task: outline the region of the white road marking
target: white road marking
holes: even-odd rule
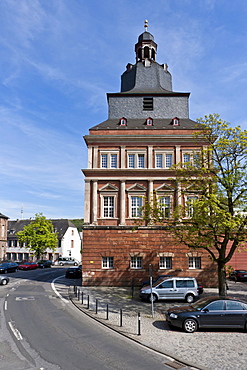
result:
[[[61,276],[56,278],[52,281],[51,286],[56,295],[65,303],[68,303],[68,301],[61,296],[61,295],[57,290],[54,283],[55,283],[55,281],[59,279],[64,278],[64,275]]]
[[[5,301],[4,305],[4,309],[6,312],[7,308],[7,301]]]
[[[35,298],[33,297],[16,297],[15,300],[18,301],[35,300]]]
[[[19,329],[14,328],[13,324],[10,322],[8,322],[10,328],[15,336],[17,340],[23,340],[23,338],[21,334],[18,330]]]

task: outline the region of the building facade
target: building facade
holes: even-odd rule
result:
[[[178,205],[191,201],[198,196],[193,188],[182,189],[176,178],[173,165],[186,165],[195,162],[199,152],[207,145],[204,141],[195,140],[194,135],[199,129],[196,123],[189,118],[189,92],[174,92],[172,88],[172,78],[167,65],[156,63],[157,46],[152,35],[146,30],[139,37],[135,47],[136,63],[127,65],[126,70],[121,77],[121,92],[107,94],[108,106],[108,119],[90,129],[89,134],[84,137],[88,150],[88,168],[82,170],[85,177],[85,187],[83,241],[83,285],[122,285],[139,284],[148,274],[150,263],[152,266],[154,275],[165,274],[173,274],[185,276],[195,276],[204,284],[213,285],[216,280],[214,276],[215,267],[203,251],[192,251],[177,242],[166,227],[148,226],[143,223],[136,229],[136,219],[140,217],[140,210],[146,199],[151,203],[155,193],[158,198],[165,215],[168,219],[173,208]]]
[[[48,259],[54,261],[60,256],[67,257],[72,257],[81,262],[81,251],[82,247],[81,242],[81,236],[75,226],[70,220],[66,219],[58,219],[56,220],[51,220],[54,228],[54,231],[57,232],[58,239],[58,243],[57,247],[55,251],[47,250],[47,253],[42,258]],[[8,224],[7,246],[6,253],[6,259],[14,261],[33,260],[35,259],[34,255],[29,249],[24,246],[21,246],[18,240],[17,233],[23,229],[25,225],[29,224],[33,220],[16,220],[14,221],[9,221]]]
[[[6,255],[7,245],[7,239],[8,221],[8,217],[0,213],[0,261],[4,260]]]

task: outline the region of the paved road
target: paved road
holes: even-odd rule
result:
[[[10,274],[11,281],[9,285],[1,287],[0,296],[1,313],[0,320],[0,369],[6,370],[13,369],[17,370],[42,369],[52,370],[103,369],[172,369],[166,364],[169,359],[119,335],[100,325],[76,309],[66,297],[68,286],[71,282],[63,278],[56,281],[56,286],[63,296],[63,301],[52,291],[51,283],[54,278],[64,274],[65,268],[55,267],[50,269],[30,271],[20,271]]]

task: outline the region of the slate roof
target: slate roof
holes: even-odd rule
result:
[[[4,219],[8,219],[9,217],[6,216],[1,213],[0,214],[0,218]]]
[[[94,130],[132,130],[141,130],[139,129],[156,130],[154,129],[160,130],[164,129],[169,130],[189,129],[188,130],[199,128],[198,123],[188,118],[180,119],[179,120],[180,125],[176,126],[172,125],[172,119],[153,119],[153,125],[151,126],[146,125],[146,119],[127,119],[127,123],[126,126],[120,126],[120,119],[109,119],[89,129],[89,131]]]
[[[51,220],[55,231],[56,232],[58,233],[58,237],[59,241],[64,235],[68,228],[68,227],[72,227],[76,228],[76,227],[70,220],[66,219],[54,219],[56,220]],[[31,219],[27,220],[22,220],[8,221],[8,237],[16,237],[16,233],[19,231],[23,230],[24,226],[28,225],[31,221],[34,221]]]

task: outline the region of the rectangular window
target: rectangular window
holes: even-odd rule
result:
[[[189,162],[191,162],[191,158],[190,154],[186,153],[187,154],[183,154],[183,163],[184,167],[188,166],[192,163]]]
[[[156,163],[155,167],[158,168],[163,168],[162,154],[156,154]]]
[[[145,159],[144,155],[145,154],[138,154],[138,168],[144,168],[144,157]]]
[[[172,269],[172,257],[160,257],[159,268],[162,269]]]
[[[136,256],[132,257],[131,256],[130,267],[133,269],[141,269],[142,267],[142,257]]]
[[[114,258],[112,257],[102,257],[102,268],[111,269],[113,269],[114,265]]]
[[[166,154],[165,157],[165,166],[166,168],[170,168],[172,165],[172,154]]]
[[[113,168],[117,168],[117,154],[111,154],[110,159],[110,167]]]
[[[143,110],[147,111],[145,110],[152,111],[153,109],[153,98],[151,97],[146,97],[148,98],[143,98]]]
[[[187,198],[187,204],[186,202],[187,210],[187,217],[191,218],[193,216],[194,210],[194,202],[199,198],[195,196],[190,196],[188,197]]]
[[[74,240],[71,240],[71,248],[74,248]]]
[[[108,166],[108,155],[106,154],[101,154],[101,168],[107,168]]]
[[[164,197],[160,197],[159,199],[161,210],[163,214],[164,217],[166,218],[170,218],[170,212],[171,204],[170,197],[168,196]]]
[[[145,168],[145,154],[143,153],[134,153],[132,154],[128,154],[128,168]]]
[[[143,197],[133,196],[131,198],[131,217],[141,217],[142,198]]]
[[[201,257],[189,257],[189,269],[201,269]]]
[[[104,196],[103,201],[103,213],[105,218],[113,218],[114,216],[114,197],[112,196]]]
[[[135,168],[135,155],[133,154],[129,154],[128,157],[128,168]]]

